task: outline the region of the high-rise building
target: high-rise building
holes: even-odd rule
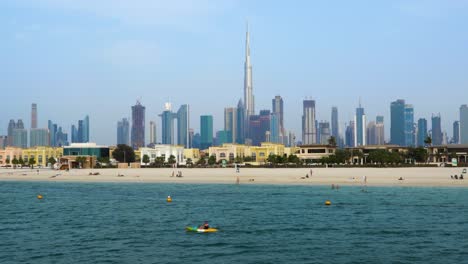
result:
[[[281,136],[284,136],[286,132],[285,133],[284,122],[284,109],[283,100],[281,96],[277,95],[273,100],[272,98],[272,114],[273,114],[277,115],[279,126],[278,140],[280,136],[281,133]],[[279,140],[276,142],[280,143]]]
[[[266,141],[266,135],[267,131],[270,131],[271,115],[271,111],[269,110],[261,110],[259,114],[260,126],[260,131],[258,131],[258,133],[260,140],[261,141],[254,145],[260,145],[261,143]]]
[[[80,143],[84,143],[83,138],[84,140],[84,121],[82,120],[78,120],[78,142]]]
[[[355,147],[354,142],[355,144],[355,133],[354,128],[355,130],[355,125],[354,121],[350,121],[350,123],[346,126],[345,135],[345,145],[348,147]]]
[[[7,145],[7,136],[0,136],[0,149],[5,149],[5,148]]]
[[[405,100],[400,99],[391,103],[391,121],[390,134],[391,138],[390,140],[391,144],[403,146],[405,145]]]
[[[23,148],[27,148],[28,144],[27,131],[24,127],[24,124],[22,120],[20,118],[16,124],[16,128],[13,131],[13,146]]]
[[[367,144],[370,145],[383,145],[385,144],[384,137],[384,129],[383,116],[377,116],[376,121],[372,121],[368,123],[367,128]]]
[[[130,124],[127,118],[123,118],[122,120],[117,122],[117,143],[118,145],[122,144],[130,146],[129,138],[130,132]]]
[[[244,72],[244,91],[245,113],[245,117],[248,119],[249,116],[255,114],[255,109],[253,92],[252,79],[252,68],[250,56],[250,46],[249,31],[247,26],[246,37],[245,57]]]
[[[190,148],[189,131],[190,126],[189,121],[190,120],[189,115],[189,105],[187,104],[183,104],[185,105],[181,105],[177,113],[177,143],[178,145],[182,145],[186,148]]]
[[[160,114],[161,118],[162,138],[162,144],[166,144],[173,145],[174,143],[174,118],[176,118],[176,113],[175,115],[172,111],[172,107],[171,103],[165,103],[164,107],[164,111]]]
[[[245,111],[244,106],[242,102],[242,100],[239,100],[237,107],[237,114],[236,121],[237,119],[236,125],[237,123],[236,134],[236,138],[235,142],[239,144],[244,144],[245,142],[245,131],[246,133],[245,124]]]
[[[307,99],[303,101],[303,105],[302,128],[302,144],[307,145],[316,143],[317,134],[316,127],[316,122],[315,118],[316,114],[315,107],[315,102],[316,101]]]
[[[9,122],[7,136],[7,146],[13,146],[13,132],[17,127],[16,123],[12,118]]]
[[[75,125],[72,125],[71,130],[71,141],[72,143],[76,143],[79,142],[78,139],[78,130]]]
[[[460,144],[460,122],[458,121],[454,121],[453,126],[453,136],[452,143],[455,144]]]
[[[468,105],[465,104],[460,107],[460,120],[459,118],[460,124],[460,143],[463,144],[468,144]]]
[[[418,118],[417,131],[417,146],[420,147],[424,147],[425,145],[425,141],[428,136],[427,121],[425,118],[420,118],[419,120]]]
[[[261,123],[260,119],[260,115],[253,115],[249,116],[249,122],[248,129],[249,127],[248,135],[248,139],[250,140],[246,140],[246,144],[256,146],[260,145],[263,140],[264,142],[265,136],[265,132],[262,133]]]
[[[364,108],[362,108],[360,104],[359,106],[356,110],[356,114],[354,120],[354,124],[355,126],[354,131],[355,131],[354,135],[355,139],[354,146],[362,146],[366,145],[366,118]]]
[[[62,127],[58,127],[56,135],[56,141],[55,146],[58,147],[68,146],[69,145],[68,138],[68,134],[64,132],[63,133]]]
[[[50,146],[50,141],[49,143],[50,138],[49,135],[49,131],[48,129],[32,128],[30,131],[30,147],[43,146]]]
[[[210,115],[204,115],[200,116],[200,129],[201,133],[200,145],[201,149],[206,149],[213,145],[213,117]]]
[[[339,127],[338,112],[338,108],[336,107],[332,107],[331,122],[331,136],[333,136],[338,143],[339,135]]]
[[[33,129],[37,128],[37,104],[35,103],[33,103],[31,107],[31,129]]]
[[[233,143],[228,141],[232,140],[230,139],[232,138],[231,131],[222,130],[216,132],[216,137],[214,145],[216,146],[220,146],[226,143]]]
[[[137,149],[145,146],[145,108],[141,103],[140,101],[137,101],[135,105],[131,107],[132,111],[132,116],[131,139],[131,145],[133,149]]]
[[[49,139],[50,146],[55,147],[57,146],[57,130],[56,132],[57,125],[55,124],[50,120],[48,120]]]
[[[319,124],[320,144],[328,144],[328,141],[331,135],[330,132],[330,123],[326,121],[320,121]]]
[[[432,115],[432,144],[435,145],[441,145],[443,141],[443,135],[441,125],[441,118],[440,114],[436,115]]]
[[[85,143],[89,143],[90,141],[90,126],[89,117],[90,116],[86,115],[83,121],[83,126],[81,142]]]
[[[383,124],[384,122],[384,116],[376,116],[376,123],[379,124]]]
[[[226,143],[230,143],[237,142],[237,124],[238,126],[237,119],[237,108],[229,107],[231,108],[225,108],[224,111],[224,131],[229,131],[230,138],[228,138]]]
[[[405,142],[404,146],[415,146],[414,137],[415,136],[414,129],[414,109],[412,105],[407,104],[406,106],[405,104],[404,115],[404,128]]]
[[[152,145],[156,144],[156,123],[154,121],[150,121],[149,126],[149,144],[154,144]]]
[[[273,112],[272,114],[271,112],[270,123],[270,139],[268,142],[278,143],[282,143],[284,142],[280,141],[280,133],[282,136],[282,133],[280,131],[280,117],[279,113],[277,113]]]

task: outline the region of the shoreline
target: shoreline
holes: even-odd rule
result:
[[[451,174],[460,176],[464,168],[460,167],[450,168],[432,168],[312,168],[312,176],[310,168],[241,168],[239,174],[232,168],[174,168],[116,169],[73,169],[67,172],[48,169],[0,169],[0,181],[82,182],[93,183],[97,182],[122,183],[171,183],[194,184],[237,184],[238,179],[239,184],[272,185],[302,185],[331,186],[332,184],[342,186],[365,186],[393,187],[397,186],[404,187],[468,187],[468,179],[459,180],[451,179]],[[177,173],[182,173],[182,177],[177,177]],[[364,175],[367,181],[364,185]],[[468,174],[464,173],[466,179]],[[89,175],[90,173],[99,175]]]

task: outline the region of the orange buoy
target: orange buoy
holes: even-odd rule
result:
[[[331,201],[327,200],[326,202],[325,200],[325,205],[327,206],[331,205]]]
[[[43,197],[41,194],[38,194],[37,196],[37,200],[38,198],[39,200],[44,198]]]
[[[166,200],[168,203],[172,202],[172,200],[171,196],[168,196]]]

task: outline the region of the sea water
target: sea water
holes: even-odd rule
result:
[[[468,263],[468,189],[460,188],[371,187],[364,189],[357,187],[344,187],[334,191],[328,186],[232,185],[200,185],[178,184],[29,182],[0,182],[0,263],[238,263]],[[187,233],[184,227],[199,225],[205,221],[220,229],[217,233]],[[172,204],[165,201],[169,194],[173,199]],[[331,200],[332,206],[324,206],[325,200]],[[35,197],[39,194],[44,195],[41,201]]]

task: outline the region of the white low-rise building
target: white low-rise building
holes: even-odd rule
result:
[[[143,163],[143,159],[144,155],[148,155],[150,162],[151,163],[155,162],[156,158],[160,157],[164,157],[165,162],[168,162],[171,155],[173,155],[174,156],[176,160],[176,164],[185,165],[184,152],[184,148],[183,146],[159,144],[154,146],[154,148],[140,148],[139,150],[141,153],[141,165],[145,165],[147,164]]]

